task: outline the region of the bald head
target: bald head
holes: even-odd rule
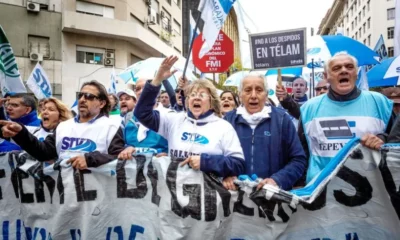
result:
[[[298,78],[294,80],[293,83],[292,89],[294,98],[296,99],[300,99],[300,98],[304,97],[304,96],[308,89],[307,86],[307,82],[302,78]]]

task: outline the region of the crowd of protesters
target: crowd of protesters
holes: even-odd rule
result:
[[[218,95],[215,86],[208,80],[196,80],[190,83],[184,78],[180,79],[177,89],[173,89],[167,80],[175,72],[171,70],[178,57],[167,57],[162,63],[154,79],[138,79],[134,86],[129,86],[116,94],[109,94],[103,85],[94,80],[83,84],[78,95],[78,111],[73,118],[69,109],[60,101],[54,98],[41,100],[37,109],[35,99],[27,94],[7,94],[0,102],[0,123],[2,127],[0,133],[0,152],[8,152],[22,149],[40,161],[50,161],[65,160],[77,169],[96,167],[116,159],[129,160],[135,154],[150,152],[157,156],[168,156],[182,159],[181,166],[217,175],[227,189],[236,190],[234,180],[240,174],[255,175],[263,179],[258,188],[268,183],[286,190],[309,183],[351,138],[359,137],[364,146],[376,150],[386,143],[400,142],[400,122],[397,116],[399,100],[394,102],[378,92],[359,90],[356,86],[358,64],[356,59],[342,51],[325,63],[324,79],[315,86],[316,97],[307,99],[307,81],[300,77],[293,80],[293,95],[289,94],[283,86],[277,86],[276,94],[280,104],[275,104],[268,96],[268,84],[264,76],[251,73],[242,79],[237,92],[225,91]],[[293,118],[297,120],[298,125],[294,124]]]

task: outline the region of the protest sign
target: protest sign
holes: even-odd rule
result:
[[[302,29],[298,29],[275,32],[252,34],[249,35],[249,39],[252,59],[252,67],[257,70],[278,68],[293,67],[305,66],[307,61],[306,54],[307,54],[306,43],[306,28]]]
[[[156,239],[337,239],[396,239],[400,234],[400,207],[398,203],[400,179],[400,145],[383,148],[382,154],[362,147],[353,141],[349,147],[345,147],[336,164],[329,167],[305,188],[287,192],[268,185],[256,193],[249,182],[240,182],[240,191],[228,191],[222,187],[218,179],[187,167],[178,167],[182,159],[154,158],[147,156],[137,156],[131,161],[114,161],[95,169],[82,171],[76,170],[62,162],[43,168],[43,164],[33,160],[26,154],[13,153],[0,155],[0,200],[1,236],[5,239]]]

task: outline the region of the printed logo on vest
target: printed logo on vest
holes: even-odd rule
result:
[[[271,136],[271,133],[268,131],[264,131],[264,135],[267,136]]]
[[[203,145],[205,145],[209,143],[209,140],[205,137],[201,135],[196,133],[192,133],[184,132],[182,135],[181,140],[187,142],[191,142]]]
[[[355,121],[350,121],[348,122],[344,119],[340,119],[338,120],[332,120],[320,121],[321,130],[322,129],[326,138],[331,140],[336,139],[350,139],[355,137],[355,134],[352,133],[350,127],[354,127],[356,126]]]
[[[97,146],[95,142],[89,139],[81,138],[68,137],[64,137],[62,140],[62,144],[61,149],[64,150],[76,151],[89,152],[96,150]]]

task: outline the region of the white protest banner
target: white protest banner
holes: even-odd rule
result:
[[[37,63],[26,83],[29,88],[34,94],[36,98],[40,99],[47,98],[52,96],[52,91],[50,82],[48,77],[46,73],[40,64],[41,63]]]
[[[246,180],[240,183],[241,189],[237,192],[230,192],[224,189],[216,178],[198,171],[194,171],[188,167],[179,167],[180,159],[158,158],[138,156],[132,161],[114,161],[93,170],[77,171],[61,162],[42,169],[43,164],[30,160],[27,154],[10,153],[0,156],[1,217],[0,234],[5,239],[156,239],[338,239],[396,239],[400,234],[400,204],[399,200],[400,170],[400,145],[388,145],[381,153],[369,150],[358,145],[353,141],[350,146],[344,148],[344,152],[305,188],[287,192],[268,186],[255,193]]]

